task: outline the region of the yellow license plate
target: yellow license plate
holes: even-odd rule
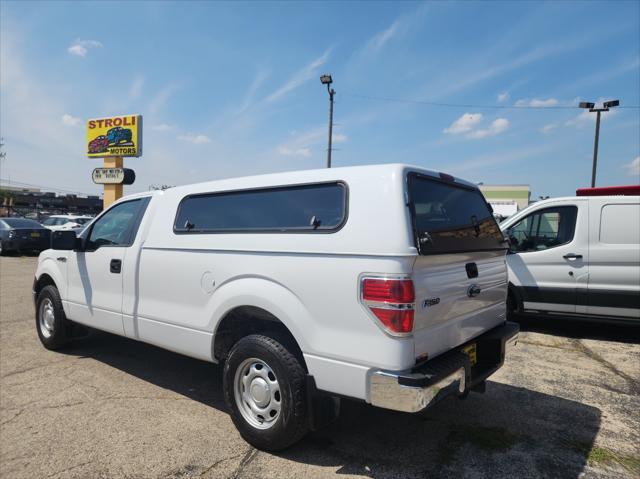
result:
[[[471,367],[475,366],[477,363],[477,357],[476,344],[474,343],[462,348],[463,352],[469,356]]]
[[[36,238],[40,237],[40,233],[34,232],[32,232],[31,235],[31,237]]]

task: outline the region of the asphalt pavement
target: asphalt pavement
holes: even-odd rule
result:
[[[634,327],[551,320],[524,320],[520,341],[503,368],[489,380],[485,394],[471,393],[466,400],[447,399],[425,413],[410,415],[378,409],[358,402],[342,400],[341,418],[325,429],[309,434],[303,441],[283,453],[273,454],[255,450],[242,440],[232,424],[222,398],[220,367],[124,338],[98,332],[76,342],[62,352],[49,352],[41,346],[36,335],[31,289],[36,263],[35,257],[1,257],[0,262],[0,478],[319,478],[344,476],[378,478],[484,477],[501,478],[524,477],[603,478],[640,477],[640,331]]]

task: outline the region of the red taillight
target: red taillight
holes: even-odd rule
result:
[[[362,283],[362,302],[390,333],[404,335],[409,334],[413,331],[415,294],[412,280],[401,278],[363,278]]]
[[[367,278],[363,280],[363,300],[370,301],[392,303],[412,303],[415,299],[413,283],[410,279],[381,279]]]
[[[375,308],[370,308],[373,313],[390,332],[403,334],[412,332],[414,319],[414,310],[412,309],[403,310]]]

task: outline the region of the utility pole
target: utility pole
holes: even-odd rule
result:
[[[327,161],[327,168],[331,168],[332,142],[333,116],[333,109],[335,90],[331,87],[332,79],[331,75],[325,74],[320,77],[321,83],[327,85],[327,90],[329,94],[329,119],[328,138]]]
[[[619,100],[611,100],[603,103],[603,108],[595,108],[595,103],[591,102],[580,102],[579,106],[582,108],[589,109],[589,112],[594,112],[597,114],[596,119],[594,146],[591,187],[595,187],[596,179],[597,162],[599,142],[599,138],[601,114],[603,112],[609,111],[610,108],[619,106]]]

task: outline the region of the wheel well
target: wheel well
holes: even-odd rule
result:
[[[51,285],[52,286],[57,287],[54,280],[47,273],[41,275],[35,283],[34,288],[35,294],[36,292],[36,297],[44,287]]]
[[[515,308],[515,313],[519,313],[523,310],[523,306],[522,299],[518,291],[516,286],[509,282],[508,289],[508,298],[510,297],[513,299]]]
[[[288,329],[279,319],[269,312],[261,308],[250,306],[242,306],[229,311],[220,322],[216,331],[214,340],[213,353],[215,359],[223,361],[235,343],[243,337],[252,334],[263,334],[280,340],[300,360],[306,372],[307,368],[300,348],[294,337]]]

